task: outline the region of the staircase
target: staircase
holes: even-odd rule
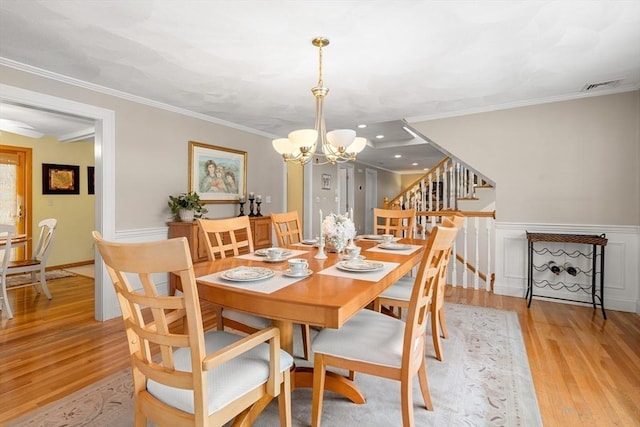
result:
[[[416,215],[414,236],[426,239],[433,227],[441,223],[442,219],[455,213],[462,213],[465,217],[465,223],[454,244],[452,262],[449,268],[448,282],[455,286],[470,287],[492,291],[494,277],[495,193],[493,183],[463,163],[446,156],[425,174],[404,189],[392,199],[384,199],[384,209],[416,209]]]

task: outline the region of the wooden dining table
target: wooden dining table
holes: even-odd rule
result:
[[[321,273],[340,261],[338,253],[327,253],[327,259],[315,259],[319,249],[312,246],[298,244],[286,247],[291,250],[304,251],[292,257],[306,259],[313,274],[292,284],[270,293],[255,292],[251,285],[235,287],[203,280],[202,277],[241,266],[258,266],[280,271],[288,270],[288,262],[268,263],[255,257],[239,256],[198,263],[194,265],[199,297],[220,306],[272,319],[273,324],[280,329],[281,348],[293,355],[293,324],[307,324],[323,328],[339,328],[360,310],[364,308],[396,281],[408,273],[420,261],[426,241],[418,239],[404,239],[399,242],[412,246],[412,250],[393,250],[381,251],[377,247],[378,241],[361,239],[354,242],[362,248],[361,253],[367,260],[387,262],[395,264],[385,276],[375,281],[365,280],[366,273],[349,277]],[[341,375],[327,373],[325,388],[343,395],[355,403],[364,403],[364,397],[352,381]],[[313,373],[311,368],[296,367],[292,376],[292,389],[313,386]]]

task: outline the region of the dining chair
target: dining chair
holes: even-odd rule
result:
[[[456,228],[436,227],[427,241],[412,291],[406,322],[396,318],[371,310],[363,309],[350,319],[339,329],[325,328],[318,333],[312,343],[312,349],[314,353],[314,373],[312,399],[312,427],[320,426],[322,410],[325,374],[327,366],[350,370],[399,381],[401,390],[402,422],[405,427],[414,426],[412,386],[413,379],[418,376],[423,402],[428,410],[434,410],[429,390],[426,369],[425,346],[427,321],[434,288],[442,275],[446,274],[444,267],[448,261],[451,252],[450,248],[457,232]]]
[[[244,247],[249,253],[254,251],[249,216],[242,216],[225,219],[198,219],[197,222],[206,242],[208,258],[212,261],[218,258],[224,258],[228,255],[237,256]],[[216,310],[218,330],[224,330],[225,326],[250,334],[258,330],[266,328],[272,325],[271,320],[266,318],[226,308],[218,307]],[[302,325],[304,358],[309,359],[310,345],[309,330],[306,325]]]
[[[42,291],[49,300],[53,298],[48,288],[46,280],[46,264],[54,242],[54,234],[57,224],[57,220],[53,218],[50,218],[39,221],[40,232],[38,240],[35,248],[30,259],[10,261],[7,267],[7,275],[23,273],[30,273],[33,287],[39,294],[38,281],[35,274],[39,273],[39,284]],[[9,309],[6,314],[11,314]]]
[[[446,327],[446,322],[444,306],[444,298],[445,294],[447,265],[444,266],[445,272],[443,279],[438,282],[434,290],[433,301],[430,307],[431,313],[431,331],[436,358],[441,361],[443,360],[443,352],[441,340],[441,336],[446,339],[448,338],[448,331]],[[406,276],[397,281],[377,298],[374,302],[374,310],[380,312],[383,306],[395,307],[400,310],[409,306],[411,294],[414,283],[414,277]],[[457,213],[450,216],[444,217],[441,226],[444,227],[455,228],[457,232],[463,226],[465,218],[462,214]],[[401,318],[401,310],[397,316]]]
[[[187,241],[185,237],[145,243],[121,243],[105,241],[96,230],[93,236],[114,287],[122,313],[131,360],[134,387],[135,427],[147,426],[147,420],[161,426],[222,426],[232,419],[243,426],[252,421],[245,418],[257,415],[250,410],[259,411],[274,397],[278,396],[281,426],[291,426],[290,373],[293,362],[292,356],[280,349],[280,334],[277,328],[271,327],[245,337],[227,332],[214,330],[204,333],[195,276]],[[160,295],[156,280],[165,280],[167,272],[179,275],[183,291],[173,296]]]
[[[271,213],[270,215],[276,234],[279,246],[284,247],[293,244],[302,242],[302,228],[297,211],[289,211],[291,212],[279,213]],[[310,342],[311,344],[310,333],[310,329],[309,325],[301,324],[302,341],[304,358],[308,360],[311,353]]]
[[[399,210],[401,209],[390,209],[374,208],[374,234],[391,234],[397,237],[406,238],[412,238],[415,224],[415,209]]]
[[[275,231],[279,246],[286,247],[284,246],[302,242],[302,230],[299,216],[297,211],[289,211],[291,212],[277,213],[271,213],[270,215]]]
[[[11,256],[11,250],[12,238],[16,235],[17,231],[15,226],[7,224],[0,224],[0,239],[2,239],[2,245],[0,245],[0,285],[2,292],[2,302],[0,305],[0,310],[4,307],[5,316],[9,319],[12,319],[13,317],[8,298],[7,289],[6,276]]]

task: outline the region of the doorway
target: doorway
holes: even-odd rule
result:
[[[14,225],[18,234],[26,234],[32,236],[31,214],[32,158],[32,148],[0,145],[0,223]],[[31,251],[32,242],[28,241],[26,246],[15,247],[11,260],[24,260]]]
[[[377,170],[367,168],[365,172],[365,233],[369,234],[373,234],[373,210],[377,205]]]

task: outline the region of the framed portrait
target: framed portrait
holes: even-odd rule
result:
[[[189,191],[197,193],[202,201],[208,203],[233,203],[246,194],[246,181],[247,153],[243,151],[190,141],[189,146]]]
[[[321,182],[322,187],[320,187],[324,190],[330,190],[331,188],[331,177],[333,177],[329,174],[322,174],[322,184]]]
[[[42,163],[42,188],[43,194],[79,194],[79,166]]]
[[[93,166],[87,166],[87,174],[88,194],[92,195],[95,194],[95,167]]]

